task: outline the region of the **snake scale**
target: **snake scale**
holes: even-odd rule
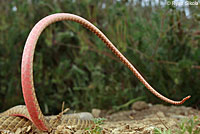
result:
[[[25,44],[23,52],[21,68],[21,76],[22,88],[24,99],[26,106],[17,106],[10,109],[1,114],[0,115],[0,129],[11,130],[15,130],[19,127],[30,125],[37,129],[41,131],[47,132],[51,132],[54,127],[59,125],[63,123],[69,125],[75,125],[76,128],[81,129],[90,125],[94,123],[90,120],[78,118],[71,118],[71,116],[65,116],[57,122],[56,116],[45,116],[43,115],[38,103],[35,92],[33,78],[33,63],[34,53],[38,38],[44,29],[49,25],[58,21],[67,20],[76,22],[82,25],[91,31],[98,36],[115,55],[119,58],[121,62],[125,64],[133,73],[145,86],[149,91],[162,100],[169,103],[178,105],[184,103],[191,96],[186,97],[181,101],[175,101],[171,100],[160,94],[150,86],[147,82],[131,63],[124,57],[121,53],[111,42],[100,30],[91,23],[85,19],[79,16],[73,14],[67,13],[57,13],[48,16],[39,21],[33,28],[30,33]]]
[[[12,132],[14,132],[19,128],[26,128],[26,130],[28,126],[30,126],[32,130],[31,132],[42,132],[38,129],[37,129],[30,119],[26,106],[22,105],[18,105],[18,106],[13,107],[6,111],[0,114],[0,132],[3,130],[8,130]],[[45,120],[50,124],[53,129],[56,129],[59,125],[63,125],[68,128],[80,129],[89,128],[89,127],[94,125],[92,119],[94,118],[89,113],[83,112],[84,113],[67,114],[63,115],[51,116],[45,116]],[[10,116],[11,115],[13,116]]]

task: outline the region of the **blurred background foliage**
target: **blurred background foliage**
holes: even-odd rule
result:
[[[20,71],[21,61],[23,49],[27,36],[34,25],[42,18],[53,13],[64,12],[76,14],[85,18],[98,27],[135,66],[152,86],[160,93],[174,100],[179,100],[188,95],[193,97],[184,105],[195,107],[199,107],[200,101],[200,20],[200,6],[188,6],[186,11],[173,6],[163,5],[164,0],[157,2],[153,1],[144,3],[144,0],[56,0],[49,1],[32,0],[1,0],[0,3],[0,102],[0,112],[15,105],[24,104],[21,88]],[[139,97],[144,96],[144,100],[154,104],[163,102],[149,92],[136,78],[127,67],[125,67],[95,35],[75,22],[71,22],[64,21],[50,25],[41,35],[37,45],[34,60],[34,82],[38,99],[41,107],[46,114],[56,114],[61,111],[61,105],[64,100],[65,106],[78,111],[89,111],[93,108],[108,109],[124,104]]]

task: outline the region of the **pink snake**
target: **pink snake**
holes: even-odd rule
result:
[[[26,105],[27,108],[30,115],[31,120],[39,130],[46,131],[51,131],[51,126],[49,126],[43,115],[36,98],[33,79],[33,63],[34,53],[37,41],[40,35],[45,28],[49,25],[56,22],[64,20],[68,20],[73,21],[79,23],[97,35],[107,46],[134,74],[146,87],[146,88],[156,96],[162,100],[169,103],[177,105],[180,104],[184,103],[186,100],[190,98],[190,96],[186,97],[181,101],[174,101],[167,98],[160,94],[149,85],[146,81],[130,62],[123,56],[120,52],[111,42],[101,31],[88,21],[85,19],[79,16],[67,13],[59,13],[51,15],[50,15],[46,17],[41,20],[34,26],[29,35],[26,42],[23,53],[21,69],[21,77],[23,94]],[[24,116],[26,115],[21,115]]]

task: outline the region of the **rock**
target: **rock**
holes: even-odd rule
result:
[[[187,116],[179,115],[171,114],[170,117],[173,118],[180,120],[187,118]]]
[[[92,109],[92,115],[96,118],[100,117],[101,110],[99,109]]]
[[[149,107],[149,106],[146,102],[142,101],[138,101],[134,103],[133,103],[131,107],[133,110],[140,111],[146,109],[150,108]]]

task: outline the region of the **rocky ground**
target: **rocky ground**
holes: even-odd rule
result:
[[[151,134],[155,133],[156,128],[163,132],[158,132],[155,134],[190,134],[188,131],[194,131],[191,134],[196,134],[200,134],[200,126],[195,124],[195,120],[196,122],[200,121],[200,111],[197,110],[190,107],[178,106],[170,106],[156,105],[148,104],[142,101],[138,101],[132,105],[131,110],[125,111],[114,112],[95,109],[92,110],[92,114],[96,117],[100,117],[101,119],[96,124],[96,128],[88,128],[88,130],[75,130],[72,128],[64,126],[59,126],[54,130],[53,134],[80,134],[84,133],[89,134]],[[30,126],[26,128],[20,129],[15,132],[15,134],[30,133],[28,132],[35,133],[40,133],[42,132],[31,132],[31,128]],[[4,134],[8,134],[9,132],[4,131],[0,132],[0,133]],[[105,118],[107,120],[102,123],[101,118]],[[164,129],[172,132],[164,133]],[[181,122],[183,124],[181,129],[180,126]],[[194,133],[195,130],[199,132]]]
[[[180,126],[181,122],[185,122],[185,124],[189,126],[191,125],[187,123],[189,119],[193,119],[196,115],[198,119],[200,114],[200,112],[199,111],[189,107],[179,106],[173,106],[153,105],[149,104],[140,101],[135,103],[132,106],[132,110],[126,111],[122,111],[108,115],[104,118],[108,119],[102,126],[105,132],[105,133],[118,134],[149,134],[153,133],[155,128],[158,128],[162,130],[169,130],[170,128],[172,134],[177,133],[182,133],[178,131],[182,130],[180,128]],[[187,134],[187,132],[184,133]]]
[[[88,130],[88,133],[93,134],[100,134],[100,133],[97,133],[102,129],[101,134],[151,134],[155,133],[158,134],[189,134],[188,130],[193,129],[191,134],[200,134],[200,127],[193,122],[197,121],[198,122],[200,120],[199,115],[200,115],[200,111],[197,110],[190,107],[178,106],[170,106],[156,105],[148,104],[142,101],[138,101],[132,105],[132,110],[115,112],[114,113],[110,113],[110,111],[106,111],[97,109],[93,109],[92,113],[95,117],[99,117],[107,119],[106,120],[103,124],[97,125],[97,127],[96,128],[92,130]],[[84,131],[76,131],[75,134],[79,134],[83,132]],[[155,132],[156,128],[160,130],[162,132]],[[183,125],[180,129],[180,123],[184,123],[184,127]],[[166,131],[170,131],[172,132],[164,133],[164,129]],[[69,133],[73,133],[73,131],[69,131]],[[198,129],[198,132],[193,132]]]

